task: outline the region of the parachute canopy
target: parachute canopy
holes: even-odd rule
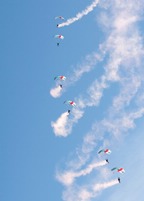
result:
[[[67,78],[65,76],[61,75],[59,76],[54,77],[54,80],[63,80],[63,81]]]
[[[59,19],[64,20],[64,17],[62,16],[58,16],[56,17],[55,18],[55,19]]]
[[[119,168],[117,171],[120,173],[125,173],[125,172],[124,168]]]
[[[65,104],[75,107],[73,106],[76,106],[76,103],[74,101],[68,100],[69,101],[64,101],[64,105]]]
[[[124,168],[119,168],[115,167],[110,170],[112,171],[116,171],[120,173],[125,173],[125,172]]]
[[[103,149],[99,151],[98,150],[98,154],[102,153],[109,154],[111,153],[111,150],[109,149]]]
[[[62,35],[55,35],[55,38],[62,39],[64,39],[64,36]]]

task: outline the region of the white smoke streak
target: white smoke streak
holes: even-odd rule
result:
[[[63,200],[66,201],[75,201],[73,200],[82,201],[89,201],[93,194],[92,193],[89,189],[86,189],[88,188],[84,186],[80,188],[81,187],[75,186],[71,187],[69,187],[63,194]]]
[[[136,75],[136,72],[135,75],[133,75],[130,77],[121,81],[122,88],[121,89],[120,93],[115,99],[114,97],[113,104],[112,108],[111,108],[114,113],[117,113],[119,111],[125,106],[125,107],[129,105],[130,103],[130,102],[136,94],[139,89],[141,85],[142,79],[141,80],[140,76]]]
[[[88,165],[88,167],[84,169],[77,172],[71,171],[72,170],[68,171],[67,171],[63,173],[57,173],[57,176],[56,176],[58,180],[62,183],[67,186],[72,185],[75,180],[75,178],[81,177],[82,176],[86,176],[86,175],[91,173],[95,168],[106,165],[107,164],[106,160],[105,160],[98,162],[94,162]]]
[[[63,112],[59,118],[58,118],[56,122],[51,122],[51,125],[53,129],[56,136],[60,136],[65,137],[67,136],[68,128],[67,129],[68,119],[68,114],[66,111],[64,114]]]
[[[140,107],[138,110],[130,112],[131,113],[125,113],[120,117],[115,118],[115,117],[109,119],[105,119],[102,121],[102,125],[105,127],[105,131],[107,129],[108,132],[113,134],[114,137],[118,139],[119,137],[122,133],[125,133],[129,130],[127,129],[131,129],[135,127],[135,125],[134,121],[137,119],[142,118],[140,117],[144,116],[144,107]]]
[[[106,75],[105,75],[101,77],[99,82],[98,80],[97,80],[93,82],[87,91],[88,97],[89,98],[80,98],[77,100],[79,107],[85,109],[83,108],[88,107],[97,106],[98,105],[101,99],[103,94],[103,90],[107,88],[108,88],[108,84],[106,79]]]
[[[74,67],[74,69],[67,81],[67,86],[65,87],[68,87],[73,84],[81,78],[84,73],[88,73],[89,72],[94,68],[97,63],[98,62],[102,61],[104,55],[102,53],[98,54],[100,53],[92,53],[88,55],[87,55],[82,63],[77,65],[75,69]]]
[[[56,136],[60,136],[67,137],[71,132],[73,124],[78,122],[78,121],[83,115],[83,111],[78,110],[75,108],[74,107],[71,111],[71,117],[72,115],[75,117],[71,118],[68,118],[68,114],[67,112],[62,114],[56,121],[57,122],[51,122],[51,125],[53,129],[53,131]]]
[[[89,191],[86,189],[81,189],[78,195],[80,201],[89,201],[92,196],[93,198],[93,194]]]
[[[135,124],[134,123],[135,120],[144,116],[144,107],[140,107],[138,110],[128,113],[121,115],[121,117],[114,119],[115,117],[110,121],[109,116],[108,119],[105,119],[100,122],[93,125],[92,131],[87,134],[84,138],[84,141],[81,150],[79,150],[77,154],[78,156],[78,160],[74,159],[72,159],[69,163],[73,169],[78,168],[85,164],[86,161],[88,160],[91,153],[94,149],[96,145],[97,142],[102,140],[103,138],[105,142],[104,137],[105,133],[110,133],[114,136],[110,139],[111,144],[113,140],[118,135],[125,133],[129,130],[127,129],[134,128]],[[91,185],[95,187],[93,187],[93,191],[89,190],[89,184],[85,187],[80,187],[72,186],[75,177],[78,176],[83,176],[85,172],[89,172],[91,166],[89,165],[86,169],[81,172],[82,171],[76,171],[73,173],[74,171],[68,171],[69,175],[65,174],[65,178],[63,178],[63,180],[65,179],[65,183],[68,187],[64,192],[63,196],[64,200],[68,201],[77,200],[81,201],[85,200],[87,201],[94,197],[96,197],[98,193],[106,188],[107,188],[119,183],[118,180],[114,180],[110,182],[99,184]],[[104,171],[104,178],[108,176],[109,177],[110,176],[106,171],[106,175]],[[98,134],[99,132],[99,135],[95,135]]]
[[[75,200],[80,201],[89,201],[93,198],[94,198],[103,190],[111,187],[120,183],[118,181],[117,179],[113,180],[112,180],[108,182],[95,184],[91,185],[81,186],[82,187],[75,186],[68,188],[63,194],[63,200],[66,201],[71,201]]]
[[[68,165],[75,170],[75,169],[79,169],[87,162],[95,148],[98,142],[106,140],[111,143],[116,139],[123,135],[130,129],[135,128],[135,120],[144,116],[144,104],[133,107],[127,109],[127,107],[133,105],[132,101],[136,95],[139,90],[141,85],[144,80],[142,76],[143,57],[144,55],[143,39],[141,37],[136,24],[140,19],[140,14],[142,7],[139,0],[138,1],[132,0],[128,1],[118,0],[113,1],[109,1],[111,3],[109,8],[111,13],[107,13],[102,19],[105,26],[109,34],[108,38],[103,45],[103,49],[108,53],[109,58],[107,64],[105,67],[105,74],[100,78],[100,82],[96,81],[94,85],[91,86],[91,90],[87,90],[90,92],[88,98],[79,98],[77,102],[78,102],[78,109],[83,109],[87,106],[91,106],[98,105],[100,99],[103,93],[103,89],[108,87],[110,83],[116,81],[120,86],[120,91],[118,95],[114,100],[112,104],[109,108],[109,112],[105,118],[101,121],[94,124],[91,131],[85,136],[81,148],[76,149],[76,157],[70,161]],[[76,188],[76,186],[72,187],[66,189],[64,193],[64,200],[71,201],[75,200],[82,201],[86,201],[93,197],[97,197],[97,192],[114,185],[119,183],[117,180],[103,184],[95,184],[92,191],[87,188],[83,187]],[[105,139],[105,134],[107,134],[107,139]],[[111,137],[110,142],[109,137]],[[91,183],[91,180],[88,182]]]
[[[93,82],[87,91],[87,96],[85,97],[80,96],[80,98],[76,98],[77,110],[83,111],[83,115],[86,107],[98,106],[103,95],[104,89],[108,88],[111,83],[116,82],[120,84],[121,90],[119,97],[116,98],[114,105],[116,106],[117,110],[121,108],[123,104],[128,105],[137,92],[140,86],[143,79],[142,73],[140,69],[141,69],[142,59],[144,56],[144,49],[142,44],[142,38],[139,33],[135,23],[140,19],[140,15],[138,11],[140,9],[138,4],[137,9],[131,9],[134,5],[133,3],[126,5],[126,11],[124,10],[125,6],[118,2],[115,2],[113,6],[117,10],[112,9],[112,16],[108,16],[112,22],[108,25],[105,21],[105,17],[102,23],[108,28],[106,29],[111,30],[110,34],[107,40],[101,46],[102,51],[108,54],[109,58],[107,63],[105,66],[105,71],[104,75],[102,75],[100,79]],[[75,121],[71,121],[71,123],[75,123]],[[125,23],[124,19],[127,19]],[[71,124],[72,128],[74,126]],[[75,119],[75,115],[73,118]]]
[[[60,97],[62,92],[62,88],[60,86],[56,86],[56,87],[51,89],[50,92],[51,96],[55,98]]]
[[[104,56],[104,52],[98,53],[93,52],[93,53],[86,55],[82,62],[81,63],[76,65],[76,67],[72,67],[73,71],[67,75],[67,79],[65,84],[64,85],[64,89],[60,91],[62,92],[56,97],[60,97],[70,86],[75,84],[84,74],[89,72],[93,70],[95,67],[97,63],[98,62],[102,61]]]
[[[76,21],[80,20],[82,17],[90,13],[91,12],[92,12],[99,2],[99,0],[96,0],[84,10],[83,11],[78,13],[77,15],[76,13],[76,17],[71,18],[67,20],[67,21],[62,23],[57,26],[60,27],[68,26]]]
[[[117,80],[121,83],[122,87],[119,96],[114,99],[113,105],[110,109],[111,113],[115,113],[116,116],[128,105],[137,92],[141,83],[141,79],[142,79],[139,75],[139,70],[137,73],[136,70],[140,67],[142,62],[143,52],[142,40],[140,36],[136,30],[135,24],[132,24],[133,20],[131,20],[133,15],[136,16],[135,19],[139,19],[139,12],[140,14],[138,7],[137,10],[134,2],[130,4],[126,4],[120,5],[124,8],[119,11],[119,2],[114,16],[111,20],[114,24],[111,23],[110,28],[114,27],[107,41],[104,46],[104,50],[105,49],[110,52],[111,58],[107,66],[106,70],[107,74],[100,83],[104,83],[101,86],[107,87],[105,80]],[[89,157],[89,155],[96,145],[96,140],[95,133],[104,133],[106,128],[116,136],[118,136],[122,131],[125,132],[130,128],[134,128],[134,119],[129,119],[127,113],[123,114],[119,117],[114,116],[111,120],[105,120],[99,125],[102,127],[104,126],[103,130],[94,127],[93,131],[88,134],[84,139],[84,143],[83,144],[81,153],[77,153],[80,163],[75,163],[77,167],[82,166]],[[92,91],[92,97],[89,101],[80,99],[78,100],[78,104],[80,108],[84,108],[86,102],[86,105],[92,105],[98,103],[99,98],[101,98],[102,94],[103,87],[99,87],[100,85],[96,80],[94,88],[92,84],[90,92]],[[124,65],[126,71],[131,74],[126,74],[128,77],[127,81],[119,76],[118,72],[120,64]],[[123,19],[127,19],[128,28],[126,27],[124,22],[121,21],[121,27],[118,26],[120,20],[119,15]],[[129,30],[133,30],[130,38],[129,34]],[[99,135],[96,137],[102,140],[102,136]],[[96,88],[96,96],[94,90]],[[119,125],[120,126],[124,129],[120,129]],[[131,64],[134,63],[135,67]],[[126,7],[126,13],[124,7]],[[72,124],[75,121],[71,121]],[[95,98],[98,97],[98,99]]]
[[[120,116],[109,117],[109,113],[107,118],[105,118],[99,122],[94,123],[90,132],[87,133],[84,137],[82,145],[79,149],[76,149],[76,153],[74,157],[68,162],[68,166],[73,169],[78,169],[80,168],[88,161],[98,142],[103,141],[103,147],[110,146],[110,145],[115,139],[119,139],[120,136],[125,134],[129,129],[133,129],[135,126],[135,120],[136,120],[144,116],[144,106],[139,108],[135,111],[133,111],[126,113],[127,112],[120,114]],[[108,132],[111,136],[111,140],[109,140],[108,136],[109,138]],[[105,138],[105,133],[107,133],[107,138]]]
[[[118,181],[117,179],[113,180],[112,181],[99,184],[95,184],[93,187],[94,194],[97,192],[105,189],[113,186],[120,183]],[[94,197],[95,197],[95,196],[94,195]]]

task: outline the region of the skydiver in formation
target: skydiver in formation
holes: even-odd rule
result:
[[[55,38],[59,40],[63,40],[64,38],[64,36],[60,34],[58,34],[54,36]],[[59,46],[59,44],[61,43],[57,42],[57,46]]]
[[[98,154],[102,152],[109,154],[112,152],[108,149],[105,150],[100,150],[98,153]],[[73,106],[76,104],[72,101],[65,101],[64,103],[68,102],[69,104],[69,105]],[[124,172],[123,168],[117,169],[118,172],[122,172],[123,173]],[[61,16],[58,16],[60,17],[56,17],[56,18],[65,19]],[[118,182],[121,183],[120,177],[118,177]],[[62,36],[61,38],[60,34],[58,37],[62,39],[65,37]],[[68,113],[69,116],[71,111],[70,110],[67,111]],[[109,160],[108,159],[104,160],[108,163],[109,163]],[[58,46],[61,44],[58,42],[57,45]],[[62,88],[63,86],[60,84],[59,86]],[[59,27],[59,24],[55,25],[58,27]],[[117,168],[113,168],[111,171],[114,169],[115,169]]]
[[[120,178],[118,176],[118,181],[120,184]]]

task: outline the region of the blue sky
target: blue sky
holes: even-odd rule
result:
[[[143,33],[144,29],[143,16],[143,0],[125,0],[77,1],[35,1],[1,0],[0,5],[1,45],[0,49],[1,57],[1,71],[0,75],[1,93],[1,120],[0,153],[1,162],[0,169],[0,201],[41,201],[71,201],[75,200],[80,201],[106,200],[110,201],[119,200],[133,201],[137,200],[143,201],[143,185],[144,179],[142,175],[144,167],[143,143],[144,139],[143,131],[144,117],[144,72],[143,68],[144,52],[144,42]],[[110,169],[116,166],[123,167],[127,173],[122,175],[117,173],[112,174]],[[98,149],[110,148],[113,152],[108,156],[97,154]],[[85,12],[86,15],[71,24],[68,23],[67,19],[73,20],[75,16]],[[65,37],[57,48],[57,40],[53,37],[57,34],[61,34]],[[54,81],[54,77],[58,75],[64,75],[68,78],[63,82]],[[62,103],[66,100],[74,100],[77,107],[71,107]],[[62,21],[54,18],[59,15],[63,16],[67,25],[62,25]],[[121,184],[118,186],[117,176],[121,176]],[[57,97],[53,97],[51,90],[55,91]],[[57,28],[55,24],[60,24],[64,27]],[[71,113],[68,117],[67,109],[71,109]],[[110,161],[109,165],[105,161],[106,157]],[[95,3],[90,13],[90,6]],[[58,84],[63,84],[62,90]]]

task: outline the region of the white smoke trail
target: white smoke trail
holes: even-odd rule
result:
[[[129,128],[134,128],[135,124],[134,123],[135,120],[144,116],[144,107],[140,107],[138,110],[121,115],[121,117],[115,119],[115,117],[110,121],[109,116],[108,119],[105,119],[98,123],[94,124],[91,132],[90,132],[85,136],[83,144],[81,149],[77,155],[79,156],[78,159],[79,160],[73,159],[68,163],[71,165],[72,169],[80,168],[88,160],[91,153],[94,149],[96,145],[97,142],[103,140],[105,141],[104,137],[105,133],[110,133],[114,136],[110,139],[110,143],[113,143],[112,142],[116,136],[127,132]],[[73,182],[75,177],[78,176],[83,176],[85,173],[90,171],[90,167],[89,164],[87,169],[80,171],[68,171],[69,175],[65,175],[65,185],[68,186],[65,190],[63,194],[64,196],[63,195],[64,200],[69,201],[73,201],[75,197],[76,200],[84,201],[97,196],[97,192],[98,193],[106,188],[107,188],[119,183],[118,180],[114,180],[110,182],[99,184],[91,185],[95,187],[93,187],[93,191],[89,190],[89,187],[78,187],[78,188],[74,185],[73,187]],[[75,174],[71,175],[73,172],[78,174]],[[107,174],[104,173],[106,176],[107,178]],[[95,135],[98,134],[99,132],[99,135]]]
[[[112,180],[108,182],[95,184],[91,185],[81,186],[82,187],[74,186],[73,186],[67,189],[68,190],[63,193],[63,200],[66,201],[71,201],[75,200],[80,201],[89,201],[94,198],[103,190],[111,187],[120,183],[118,181],[117,179],[114,180]]]
[[[97,192],[105,189],[113,186],[120,183],[118,181],[117,179],[107,182],[98,184],[96,184],[93,186],[93,190],[94,192],[93,193],[95,194]],[[94,195],[94,197],[95,197],[95,196]]]
[[[140,1],[131,0],[126,1],[120,0],[116,1],[108,1],[111,2],[109,9],[111,13],[107,13],[105,17],[103,23],[107,29],[110,34],[103,46],[109,57],[105,70],[104,78],[103,80],[101,76],[100,82],[94,82],[96,83],[94,88],[92,87],[90,99],[87,98],[79,99],[78,107],[81,109],[85,108],[85,103],[89,106],[93,106],[98,99],[95,99],[95,93],[99,92],[97,96],[100,99],[102,96],[102,91],[104,88],[99,86],[104,84],[105,88],[112,82],[117,81],[120,85],[120,91],[118,95],[114,100],[112,104],[109,108],[109,112],[105,118],[101,121],[95,123],[92,127],[92,131],[89,132],[84,138],[82,145],[79,149],[76,149],[76,157],[72,157],[68,164],[70,168],[75,170],[80,168],[87,162],[95,148],[98,142],[102,141],[106,141],[111,144],[114,140],[125,134],[128,130],[135,127],[135,120],[144,116],[144,104],[135,106],[132,101],[136,95],[140,91],[140,87],[144,81],[142,77],[143,57],[144,53],[143,40],[140,34],[136,23],[140,20],[142,6],[140,6]],[[93,191],[87,190],[88,188],[81,187],[77,188],[76,186],[67,188],[64,193],[64,200],[70,201],[75,200],[81,201],[84,200],[89,200],[93,197],[97,197],[97,192],[102,190],[113,185],[118,184],[118,181],[113,182],[109,182],[107,186],[104,182],[104,185],[94,184]],[[91,178],[88,183],[90,184],[92,183]],[[107,139],[105,139],[105,134],[107,134]],[[126,108],[131,105],[133,107]]]
[[[58,93],[58,95],[54,93],[53,92],[52,94],[53,90],[50,91],[50,94],[54,97],[56,98],[61,96],[70,86],[75,84],[84,74],[89,72],[94,69],[97,63],[98,62],[102,61],[102,60],[104,56],[104,52],[97,53],[93,52],[93,53],[86,55],[85,57],[81,63],[76,65],[76,67],[71,68],[73,69],[72,72],[67,75],[67,78],[66,83],[63,84],[64,87],[63,90],[60,91],[60,93]],[[54,96],[52,95],[53,93],[54,95]]]
[[[118,96],[114,98],[112,107],[110,109],[112,112],[114,116],[114,113],[118,113],[118,111],[120,111],[125,105],[125,107],[129,105],[131,101],[136,94],[140,88],[142,81],[142,80],[139,75],[138,76],[136,72],[135,75],[130,76],[129,79],[127,76],[127,79],[123,79],[121,82],[121,90]]]
[[[74,107],[71,111],[71,116],[74,115],[74,118],[68,118],[68,113],[64,113],[55,121],[57,122],[51,122],[51,125],[53,129],[53,131],[56,136],[60,136],[67,137],[71,132],[73,124],[78,122],[78,121],[83,115],[83,111],[78,110],[75,108]]]
[[[140,8],[138,3],[138,5],[133,2],[125,4],[125,2],[121,3],[122,9],[119,10],[119,2],[115,2],[116,11],[115,9],[114,13],[112,17],[108,16],[113,24],[111,22],[110,28],[113,28],[111,33],[106,43],[104,43],[104,48],[111,54],[110,59],[107,65],[106,72],[105,76],[101,80],[100,84],[96,81],[92,86],[89,91],[91,96],[92,95],[91,99],[78,99],[78,105],[80,105],[80,108],[84,108],[86,104],[87,105],[94,105],[98,104],[100,99],[102,95],[102,90],[107,87],[106,80],[118,80],[121,84],[122,87],[119,96],[114,99],[113,105],[110,109],[111,113],[115,113],[115,115],[121,114],[119,110],[123,111],[125,107],[129,105],[130,102],[137,92],[141,83],[142,79],[139,69],[141,69],[143,54],[144,50],[143,46],[142,39],[137,30],[136,23],[132,23],[137,19],[138,21],[140,17]],[[95,146],[96,144],[95,140],[95,136],[92,132],[85,137],[84,142],[82,149],[82,157],[79,153],[79,158],[82,164],[86,159],[88,155]],[[121,119],[121,117],[113,116],[112,120],[107,121],[106,125],[113,128],[113,120],[118,119]],[[124,79],[122,74],[118,74],[120,64],[124,67],[123,69],[126,74]],[[114,130],[115,130],[115,135],[120,132],[116,132],[116,126],[120,125],[120,121],[117,122]],[[73,123],[75,118],[74,114],[74,118],[71,122],[71,129],[68,131],[72,130]],[[125,118],[125,124],[129,122],[126,116]],[[126,26],[123,19],[127,19],[127,23]],[[129,35],[129,29],[134,31],[130,31],[131,35]],[[126,13],[124,9],[124,8],[126,8]],[[123,112],[121,116],[124,116]],[[78,112],[79,107],[76,111]],[[130,19],[135,19],[134,21]],[[99,130],[96,131],[99,133]],[[102,23],[105,24],[105,22]]]
[[[87,91],[87,97],[81,97],[76,99],[77,106],[77,110],[83,111],[87,107],[98,106],[103,95],[104,89],[109,87],[112,82],[118,82],[121,87],[121,93],[115,102],[117,110],[122,106],[119,105],[124,103],[128,105],[137,92],[141,84],[142,79],[143,80],[141,67],[143,56],[144,58],[144,48],[142,44],[142,38],[139,33],[136,24],[140,19],[140,15],[138,10],[142,9],[138,5],[137,9],[131,9],[134,4],[132,3],[126,6],[127,11],[124,10],[124,6],[118,2],[113,5],[116,7],[116,11],[112,9],[112,16],[109,16],[110,20],[111,20],[111,24],[107,25],[104,17],[103,23],[108,29],[112,30],[107,40],[101,45],[103,52],[107,52],[109,56],[108,62],[105,66],[105,73],[101,77],[99,81],[98,80],[94,81]],[[73,121],[71,121],[71,132],[72,130],[73,124],[75,121],[76,116],[73,116]],[[119,8],[121,5],[122,9]],[[127,19],[125,23],[125,19]]]
[[[51,122],[51,125],[53,129],[56,136],[60,136],[65,137],[67,136],[68,128],[67,129],[68,119],[69,119],[68,116],[69,116],[68,112],[64,112],[66,113],[62,113],[60,117],[58,118],[56,122]]]
[[[93,169],[97,168],[98,167],[103,166],[109,163],[106,162],[106,160],[105,160],[98,162],[89,164],[87,168],[83,170],[82,170],[76,174],[76,177],[84,176],[91,173]]]
[[[91,190],[87,189],[87,187],[83,186],[81,188],[78,186],[73,186],[71,187],[70,187],[66,190],[68,191],[64,191],[62,200],[67,201],[75,201],[73,200],[82,201],[90,201],[90,197],[91,199],[93,194]]]
[[[88,167],[79,171],[75,172],[70,170],[63,173],[57,173],[57,176],[56,176],[58,180],[62,183],[67,186],[72,185],[75,180],[75,178],[81,177],[82,176],[86,176],[86,175],[91,173],[95,168],[106,165],[107,164],[106,160],[105,160],[98,162],[94,162],[88,165]]]
[[[62,88],[60,86],[56,86],[56,87],[51,89],[50,92],[51,96],[55,98],[60,97],[62,92]]]
[[[118,139],[121,134],[121,133],[125,133],[129,130],[127,129],[131,129],[135,127],[135,123],[134,122],[135,120],[140,118],[144,116],[144,107],[141,107],[135,111],[133,111],[129,113],[125,113],[119,117],[116,118],[115,116],[111,118],[107,119],[104,119],[102,122],[103,127],[104,125],[105,131],[107,128],[107,132],[108,132],[113,134],[114,138]]]
[[[67,21],[62,23],[57,26],[60,27],[68,26],[76,21],[80,20],[82,17],[90,13],[91,12],[92,12],[99,2],[99,0],[94,0],[96,1],[92,1],[94,2],[86,8],[86,9],[81,12],[80,11],[77,15],[76,13],[76,17],[71,18],[67,20]]]
[[[99,122],[94,123],[92,126],[91,131],[88,132],[84,137],[82,144],[82,146],[76,149],[76,153],[68,163],[69,168],[74,169],[78,169],[80,168],[88,161],[98,142],[103,141],[103,147],[105,147],[110,146],[115,139],[119,139],[120,136],[126,134],[126,132],[130,129],[134,129],[135,125],[135,120],[136,120],[144,116],[144,105],[143,103],[143,107],[138,108],[134,111],[133,111],[126,113],[126,112],[119,115],[121,116],[115,116],[111,117],[111,115],[106,118],[105,118]],[[108,134],[112,135],[111,136],[111,140],[109,140],[109,136]],[[105,138],[105,133],[107,133],[107,138]]]
[[[76,68],[75,67],[72,73],[71,73],[67,81],[67,83],[66,87],[68,87],[73,84],[81,78],[84,73],[87,73],[91,71],[92,69],[93,71],[93,69],[97,63],[98,62],[102,61],[103,57],[104,57],[104,53],[103,52],[99,53],[96,53],[94,52],[92,53],[88,55],[87,54],[83,62],[82,63],[77,65]]]

